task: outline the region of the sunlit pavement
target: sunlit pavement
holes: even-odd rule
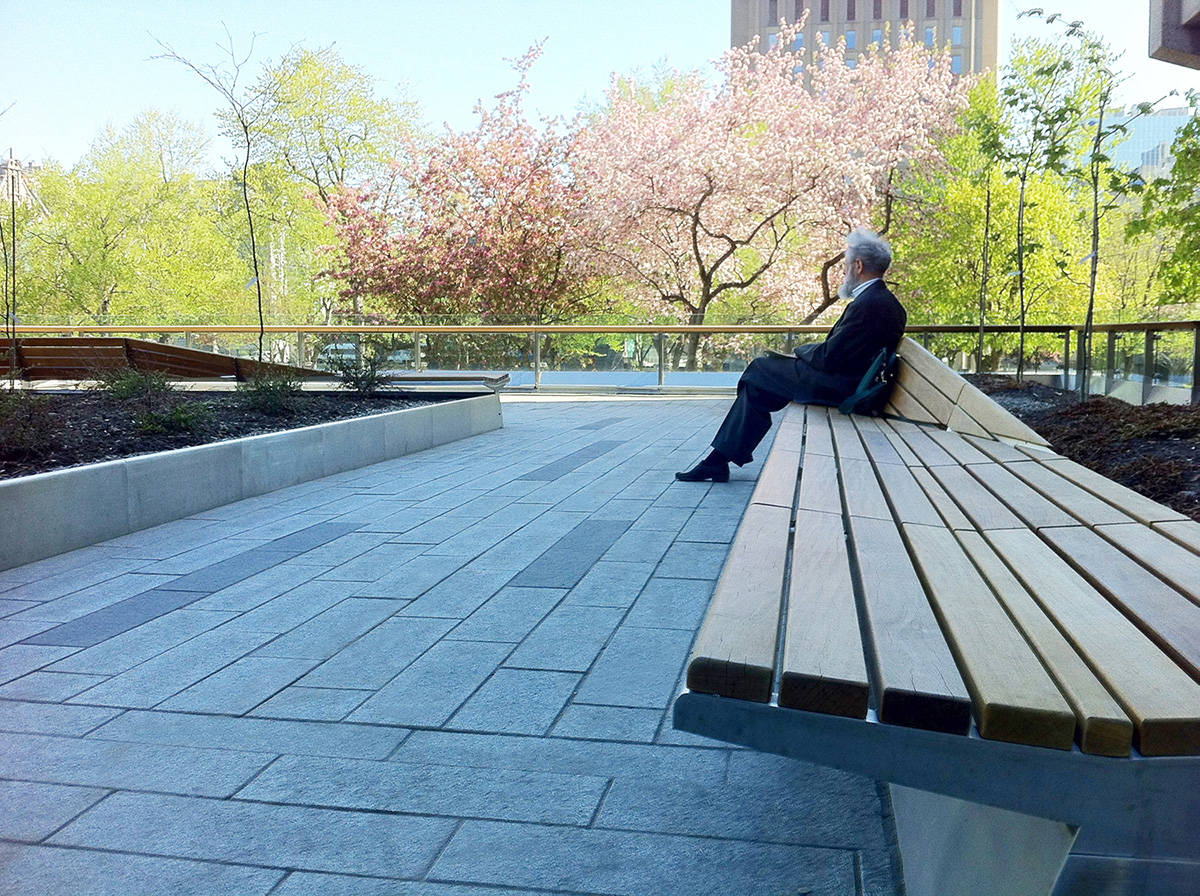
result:
[[[675,483],[671,474],[700,458],[729,401],[679,398],[560,400],[519,397],[504,400],[504,430],[266,495],[0,574],[0,892],[36,894],[402,894],[406,896],[496,896],[516,894],[894,894],[891,827],[874,782],[674,732],[669,715],[688,653],[760,464],[737,470],[726,485]]]

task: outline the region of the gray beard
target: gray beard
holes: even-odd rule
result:
[[[839,298],[849,300],[853,299],[853,291],[859,284],[853,273],[848,273],[838,291]]]

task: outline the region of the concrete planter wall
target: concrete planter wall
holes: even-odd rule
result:
[[[398,457],[503,427],[499,396],[490,394],[281,432],[129,458],[0,481],[0,571],[293,485]]]

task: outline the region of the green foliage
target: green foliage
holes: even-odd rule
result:
[[[149,411],[136,418],[135,425],[140,432],[148,434],[162,434],[185,433],[198,434],[207,430],[212,423],[213,415],[208,405],[202,402],[183,402],[173,406],[167,411]]]
[[[248,408],[264,415],[274,417],[283,417],[291,415],[296,409],[303,381],[284,368],[264,368],[251,380],[238,384],[237,388]]]
[[[371,397],[387,384],[388,379],[385,372],[391,353],[391,346],[372,343],[350,356],[334,352],[325,353],[324,362],[329,370],[339,377],[343,386],[365,397]]]
[[[0,460],[22,460],[42,456],[51,446],[51,419],[48,412],[48,403],[44,397],[18,390],[0,391]]]
[[[143,400],[148,406],[160,403],[176,391],[169,379],[164,374],[154,371],[144,371],[129,367],[100,369],[93,373],[94,383],[93,390],[104,394],[119,401]]]
[[[1166,233],[1167,256],[1162,266],[1159,281],[1162,303],[1195,303],[1200,289],[1200,202],[1196,201],[1200,193],[1200,118],[1194,116],[1180,131],[1171,147],[1175,162],[1170,178],[1157,180],[1145,191],[1143,213],[1131,223],[1130,230],[1133,235]],[[1200,97],[1192,95],[1193,109],[1200,101]]]

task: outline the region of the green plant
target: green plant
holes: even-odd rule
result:
[[[0,395],[0,460],[21,460],[39,456],[45,453],[51,444],[51,419],[46,398],[22,391],[2,391]]]
[[[186,433],[199,433],[204,431],[210,426],[213,416],[210,407],[202,402],[183,402],[172,407],[169,411],[163,412],[149,411],[135,419],[135,426],[140,432],[148,434]]]
[[[249,408],[268,416],[287,416],[295,411],[303,380],[284,368],[261,368],[252,380],[238,384],[238,390]]]
[[[377,345],[370,345],[367,350],[350,357],[330,352],[325,359],[326,366],[339,377],[343,386],[365,397],[373,396],[387,383],[388,379],[384,372],[389,356],[387,349]]]
[[[177,390],[164,374],[153,371],[144,371],[128,367],[99,369],[93,373],[94,389],[120,401],[143,399],[150,408],[157,404],[163,399]]]

